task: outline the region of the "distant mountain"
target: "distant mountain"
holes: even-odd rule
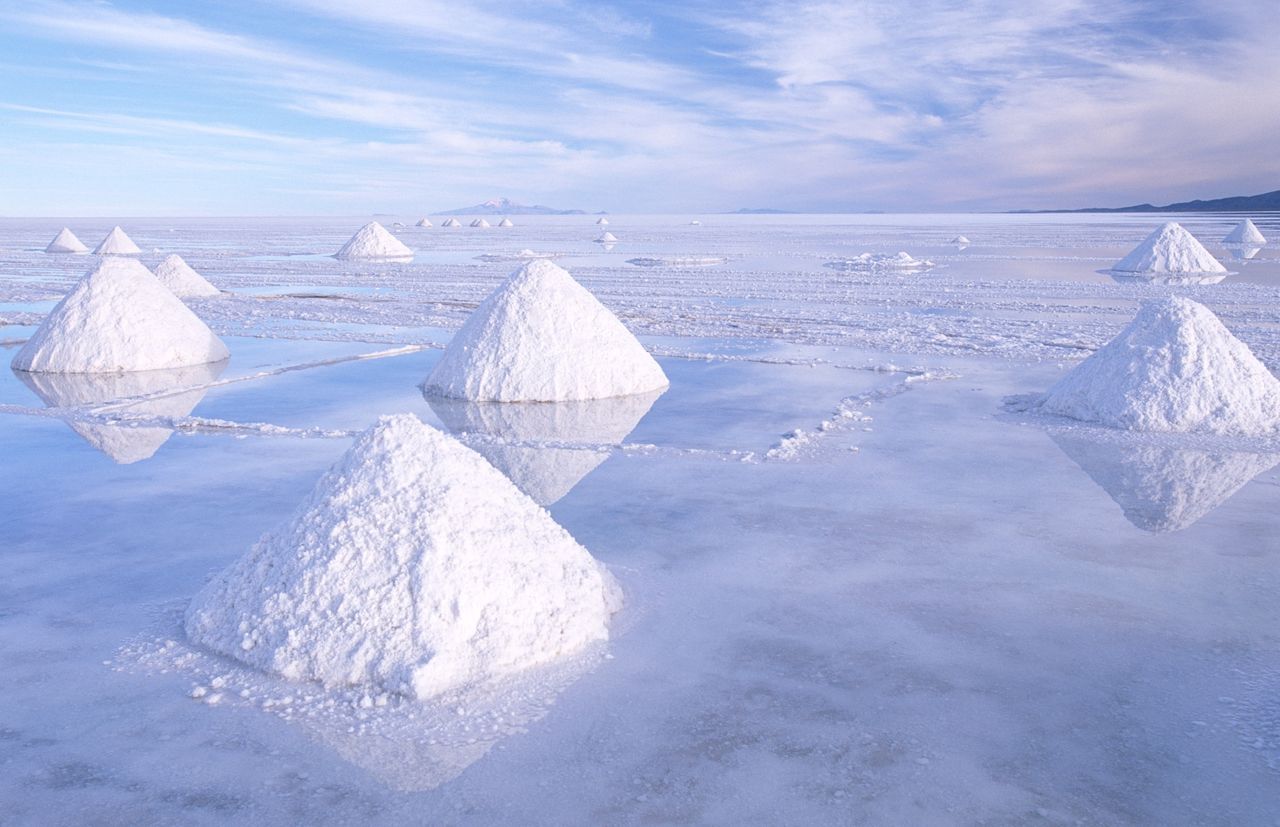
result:
[[[574,215],[585,214],[583,210],[572,209],[568,210],[560,209],[539,205],[524,205],[513,202],[506,198],[489,199],[478,205],[441,212],[436,214],[443,215]]]
[[[1063,210],[1019,211],[1026,212],[1120,213],[1173,212],[1251,212],[1280,211],[1280,190],[1249,196],[1238,196],[1207,200],[1196,200],[1160,206],[1144,204],[1115,208],[1090,208],[1071,210]]]

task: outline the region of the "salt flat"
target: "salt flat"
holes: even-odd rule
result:
[[[415,228],[416,216],[377,218],[416,254],[411,262],[339,261],[330,257],[367,219],[0,219],[0,341],[9,357],[93,259],[42,252],[64,224],[90,245],[119,222],[152,265],[174,252],[228,295],[188,302],[233,352],[216,376],[154,378],[123,391],[41,386],[0,370],[0,446],[5,499],[0,590],[0,792],[16,822],[599,823],[740,822],[913,823],[1270,824],[1280,807],[1280,611],[1274,598],[1280,583],[1280,439],[1134,435],[1009,410],[1007,397],[1042,391],[1130,322],[1141,299],[1182,294],[1206,305],[1274,372],[1280,371],[1280,258],[1270,246],[1249,260],[1220,243],[1236,216],[1178,217],[1232,273],[1217,284],[1171,286],[1117,281],[1103,273],[1163,220],[1146,216],[615,216],[609,217],[618,244],[604,250],[594,216],[523,217],[514,228]],[[462,434],[476,448],[519,448],[553,501],[550,513],[619,580],[628,601],[607,645],[522,679],[427,703],[272,679],[186,643],[181,612],[204,583],[290,515],[318,478],[380,414],[410,412],[440,427],[481,420],[444,416],[418,388],[467,314],[519,264],[522,249],[550,255],[616,313],[657,359],[672,382],[617,447],[563,433],[504,446],[502,432]],[[827,263],[903,251],[937,266],[908,270],[830,268]],[[1280,216],[1254,216],[1264,236],[1277,237]]]

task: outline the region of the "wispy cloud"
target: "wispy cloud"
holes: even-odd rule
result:
[[[392,209],[429,200],[439,208],[495,193],[607,209],[723,209],[749,204],[823,209],[1053,206],[1222,194],[1225,188],[1269,189],[1280,171],[1270,146],[1280,126],[1280,60],[1272,49],[1280,28],[1261,0],[1196,0],[1173,7],[1155,0],[973,0],[721,3],[657,4],[545,0],[480,7],[426,0],[285,0],[256,4],[243,20],[193,6],[162,15],[134,0],[30,0],[0,7],[0,47],[25,81],[0,93],[0,126],[9,136],[5,165],[42,164],[40,146],[76,146],[77,172],[121,193],[135,192],[158,167],[183,180],[170,210],[209,209],[208,190],[287,211],[286,190],[328,193],[305,206],[326,211]],[[74,190],[70,179],[37,195],[10,184],[0,209],[23,210],[28,201]],[[245,173],[238,189],[201,185],[237,169]],[[10,182],[35,177],[25,166]]]

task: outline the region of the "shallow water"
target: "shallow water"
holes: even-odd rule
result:
[[[1280,270],[1270,247],[1216,286],[1119,285],[1098,273],[1155,225],[1151,216],[715,216],[610,218],[616,250],[593,250],[594,216],[517,219],[515,229],[403,229],[402,240],[461,257],[365,267],[326,259],[363,219],[123,221],[141,247],[180,253],[218,286],[247,294],[191,303],[227,340],[234,356],[216,375],[121,388],[48,388],[0,370],[0,484],[6,492],[0,560],[0,794],[12,823],[829,823],[1272,824],[1280,807],[1280,607],[1280,444],[1135,437],[1005,412],[1004,398],[1041,389],[1121,327],[1142,297],[1178,292],[1208,303],[1274,370],[1280,369]],[[622,582],[628,601],[608,648],[522,682],[419,707],[402,701],[365,710],[358,695],[271,680],[184,646],[177,617],[200,584],[291,513],[324,470],[377,415],[404,411],[453,429],[508,468]],[[639,332],[673,382],[634,423],[587,428],[583,437],[497,414],[435,407],[419,388],[453,329],[515,263],[473,260],[527,248],[577,253],[559,259]],[[90,244],[115,221],[0,221],[0,303],[22,303],[31,280],[66,287],[86,263],[36,252],[65,223]],[[940,265],[913,275],[833,273],[825,260],[902,249]],[[636,256],[724,256],[723,266],[637,268],[625,263]],[[1204,240],[1224,236],[1229,220],[1197,215],[1185,223]],[[30,326],[5,325],[0,342],[24,339]],[[945,242],[961,232],[974,244],[959,252]],[[1280,221],[1263,218],[1262,232],[1280,237]]]

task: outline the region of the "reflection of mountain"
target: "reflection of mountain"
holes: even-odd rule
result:
[[[1097,441],[1076,433],[1051,431],[1054,442],[1120,505],[1127,519],[1137,527],[1150,532],[1169,532],[1189,527],[1220,505],[1252,479],[1280,463],[1280,455],[1225,451]]]
[[[1116,282],[1122,284],[1148,284],[1170,286],[1181,286],[1210,285],[1222,282],[1230,273],[1164,273],[1160,272],[1138,273],[1110,270],[1105,271]]]
[[[663,391],[650,393],[594,400],[554,403],[513,403],[475,402],[431,396],[426,397],[433,411],[451,432],[487,435],[502,441],[472,446],[540,505],[548,505],[560,499],[609,456],[606,446],[620,444],[645,415]],[[527,443],[566,443],[591,447],[565,447]]]
[[[224,361],[167,370],[140,371],[108,374],[73,374],[14,372],[47,406],[60,408],[93,407],[118,400],[163,393],[180,388],[206,385],[216,380],[228,364]],[[128,425],[69,420],[68,425],[93,446],[120,464],[129,464],[150,458],[172,434],[172,429],[159,426],[132,427]],[[206,394],[207,388],[198,387],[192,390],[134,403],[116,409],[124,416],[182,417],[188,415]]]
[[[546,715],[560,693],[600,663],[598,650],[500,682],[474,687],[433,702],[401,702],[399,706],[365,710],[350,704],[340,704],[317,715],[294,715],[288,719],[301,725],[312,737],[332,749],[346,761],[365,770],[393,789],[404,792],[431,790],[453,780],[508,736],[522,732]]]

